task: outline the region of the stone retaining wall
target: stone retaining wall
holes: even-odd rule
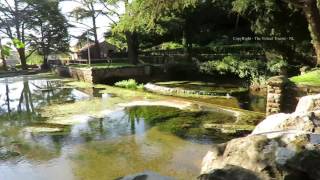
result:
[[[277,76],[270,78],[268,81],[268,91],[267,97],[266,116],[282,112],[289,113],[293,112],[300,98],[307,95],[319,94],[320,92],[320,87],[305,85],[297,85],[293,83],[287,78],[283,76]]]
[[[132,67],[110,68],[81,68],[62,66],[58,66],[54,68],[54,72],[61,76],[67,77],[71,77],[77,80],[92,83],[104,83],[111,79],[122,79],[139,77],[146,76],[150,76],[151,74],[151,67],[149,66],[138,66]]]
[[[277,76],[269,79],[267,83],[268,84],[267,89],[268,95],[267,93],[267,98],[266,115],[269,115],[278,113],[282,111],[283,109],[282,105],[284,100],[284,98],[283,94],[285,86],[288,80],[285,77],[281,76]]]

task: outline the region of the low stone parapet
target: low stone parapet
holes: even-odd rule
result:
[[[285,87],[288,82],[288,79],[283,76],[276,76],[269,79],[268,78],[267,87],[267,99],[266,114],[269,115],[281,112],[283,109],[282,105],[284,96],[283,95]]]
[[[67,77],[71,77],[77,80],[92,83],[106,83],[108,80],[113,79],[122,79],[138,77],[149,76],[151,75],[151,67],[146,65],[142,65],[138,66],[129,67],[109,68],[82,68],[66,66],[58,66],[54,68],[54,72],[61,76]]]

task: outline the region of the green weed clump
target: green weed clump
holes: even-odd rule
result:
[[[133,79],[128,79],[130,80],[126,80],[120,81],[116,83],[115,82],[115,86],[128,89],[143,89],[144,87],[144,85],[143,84],[139,84]]]
[[[315,86],[319,86],[320,84],[320,70],[313,70],[315,71],[311,71],[306,73],[302,75],[297,76],[290,78],[290,80],[297,84],[310,85]]]

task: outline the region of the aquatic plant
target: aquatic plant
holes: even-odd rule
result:
[[[126,80],[120,81],[116,83],[115,82],[115,86],[124,88],[129,89],[143,89],[144,87],[144,85],[143,84],[139,84],[133,79],[128,79],[130,80]]]

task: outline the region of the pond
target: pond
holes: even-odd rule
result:
[[[266,94],[262,92],[253,92],[246,88],[235,84],[221,83],[217,83],[198,81],[167,81],[163,82],[157,82],[154,84],[164,87],[179,89],[184,90],[190,90],[199,94],[203,94],[207,96],[200,99],[206,102],[237,108],[264,113],[266,109]],[[230,96],[230,98],[225,98],[226,96]],[[219,96],[217,97],[210,97],[212,96]]]
[[[223,142],[231,138],[218,133],[213,136],[208,132],[204,132],[200,127],[201,123],[231,123],[235,122],[235,117],[222,112],[212,111],[182,110],[178,107],[152,106],[121,106],[117,104],[144,99],[135,95],[129,98],[106,93],[98,93],[102,89],[88,88],[76,88],[66,84],[64,80],[34,76],[21,76],[17,77],[0,79],[0,179],[48,180],[53,179],[113,179],[130,174],[146,171],[151,171],[178,179],[194,179],[199,175],[201,160],[213,143]]]

